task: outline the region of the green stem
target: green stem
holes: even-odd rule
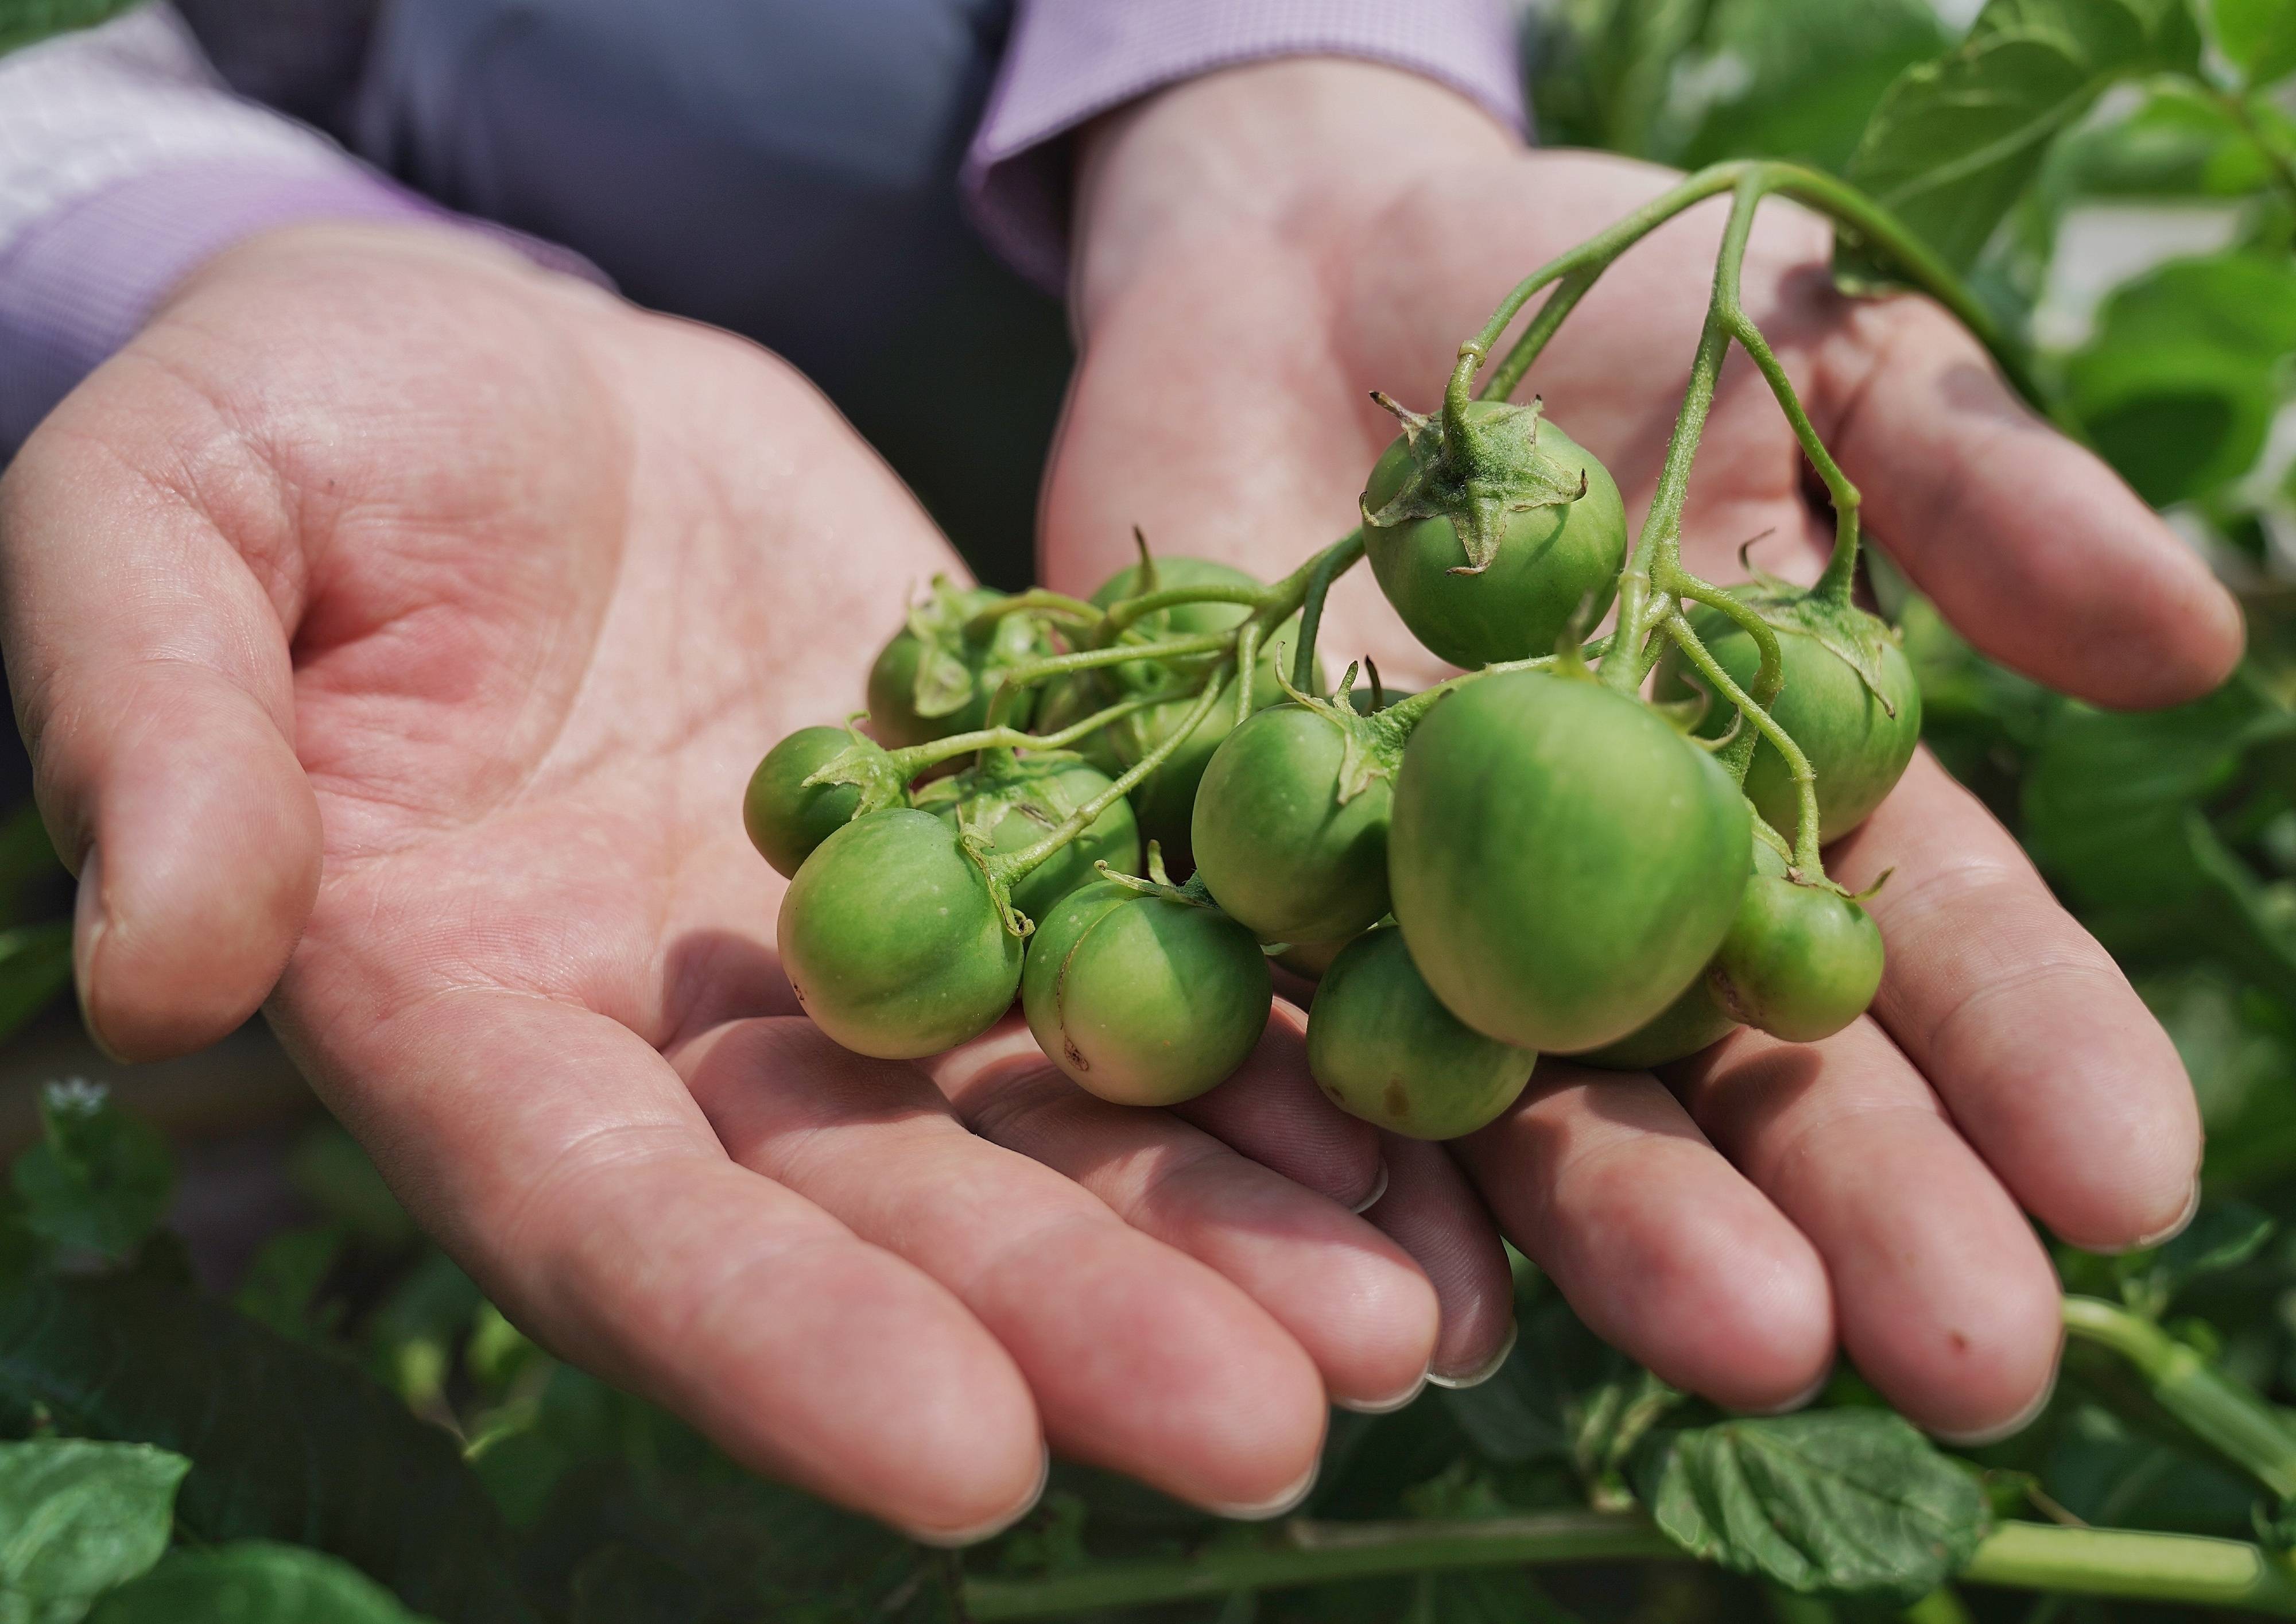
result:
[[[1128,715],[1166,701],[1168,695],[1145,694],[1122,700],[1065,727],[1046,734],[1032,734],[1004,726],[955,734],[887,752],[902,781],[906,783],[934,766],[978,750],[998,749],[1042,751],[1067,748]]]
[[[1325,549],[1311,561],[1302,590],[1298,647],[1292,654],[1292,685],[1305,693],[1314,685],[1315,652],[1325,602],[1332,580],[1363,556],[1363,534],[1360,526],[1340,543]]]
[[[1567,1512],[1460,1521],[1332,1523],[1294,1520],[1258,1545],[1218,1546],[1185,1558],[1102,1563],[1037,1579],[970,1578],[963,1587],[966,1614],[980,1623],[1186,1601],[1226,1594],[1435,1571],[1621,1560],[1691,1560],[1639,1513]],[[1961,1579],[1992,1586],[2233,1608],[2296,1619],[2296,1579],[2285,1562],[2247,1543],[2192,1536],[2013,1522],[1999,1525],[1980,1545]]]
[[[1167,588],[1118,601],[1105,611],[1105,621],[1111,636],[1119,632],[1147,615],[1171,608],[1202,603],[1227,603],[1256,607],[1265,597],[1266,588],[1256,585],[1207,583],[1195,586]]]
[[[1660,565],[1676,562],[1690,471],[1732,334],[1726,313],[1736,306],[1741,267],[1760,193],[1758,171],[1750,171],[1738,184],[1718,255],[1712,294],[1684,397],[1666,452],[1651,506],[1620,581],[1612,652],[1600,668],[1605,684],[1623,693],[1637,693],[1654,657],[1650,648],[1652,630],[1675,609],[1671,598],[1654,603],[1653,575]]]
[[[2013,1521],[2002,1524],[1983,1542],[1961,1578],[1964,1582],[2094,1596],[2240,1609],[2279,1617],[2296,1618],[2296,1578],[2285,1562],[2244,1542],[2191,1536]]]
[[[1802,447],[1826,488],[1836,514],[1836,537],[1830,559],[1815,591],[1821,596],[1845,606],[1850,600],[1857,554],[1859,493],[1834,461],[1812,424],[1788,375],[1758,327],[1734,299],[1726,315],[1734,336],[1763,373]]]
[[[2133,1364],[2161,1406],[2196,1435],[2284,1499],[2296,1495],[2296,1440],[2270,1406],[2252,1391],[2211,1366],[2197,1350],[2171,1336],[2152,1322],[2110,1302],[2081,1296],[2064,1298],[2063,1320],[2070,1334],[2109,1348]]]
[[[1662,622],[1663,628],[1718,693],[1728,699],[1752,726],[1776,749],[1786,763],[1798,795],[1798,819],[1793,867],[1810,878],[1823,878],[1824,872],[1818,849],[1818,822],[1815,773],[1805,753],[1763,705],[1745,692],[1714,658],[1678,611]]]
[[[1103,612],[1094,604],[1045,588],[1034,587],[1002,599],[974,614],[964,623],[964,631],[969,636],[985,636],[996,621],[1015,613],[1034,612],[1097,627],[1103,618]]]
[[[1033,844],[1015,853],[995,856],[984,860],[992,876],[1011,885],[1065,846],[1117,801],[1154,772],[1218,707],[1232,662],[1225,659],[1208,675],[1197,701],[1177,726],[1103,790],[1072,810],[1069,816]]]

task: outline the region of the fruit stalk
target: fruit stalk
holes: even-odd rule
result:
[[[2134,1365],[2159,1404],[2200,1438],[2284,1499],[2296,1497],[2296,1439],[2272,1407],[2253,1391],[2212,1366],[2200,1352],[2169,1334],[2154,1323],[2110,1301],[2070,1294],[2064,1299],[2062,1314],[2069,1334],[2111,1349]]]

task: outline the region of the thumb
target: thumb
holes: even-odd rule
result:
[[[316,898],[322,849],[317,807],[293,747],[290,587],[268,591],[226,527],[284,527],[288,509],[252,450],[187,388],[129,355],[102,367],[31,437],[0,483],[0,643],[44,816],[57,849],[80,877],[74,936],[76,980],[89,1032],[104,1049],[128,1061],[162,1057],[217,1040],[254,1013],[281,973]],[[264,553],[268,580],[292,580],[281,551]]]

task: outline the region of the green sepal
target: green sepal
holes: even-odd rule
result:
[[[853,816],[908,805],[905,781],[888,751],[849,723],[846,724],[853,742],[801,781],[801,787],[810,788],[836,784],[857,786],[861,794]]]
[[[1025,941],[1035,931],[1034,923],[1013,905],[1010,884],[996,862],[988,836],[977,827],[960,827],[958,833],[959,849],[980,870],[987,882],[992,902],[1008,935]]]
[[[1021,611],[999,616],[985,638],[968,632],[968,624],[979,611],[967,608],[961,590],[947,575],[935,575],[926,598],[910,607],[906,619],[907,630],[920,646],[910,701],[918,717],[931,719],[955,714],[980,693],[993,688],[1005,668],[1050,652],[1051,646],[1040,619]]]
[[[1349,697],[1361,666],[1359,661],[1349,665],[1332,699],[1327,700],[1305,693],[1293,685],[1279,660],[1275,669],[1276,679],[1292,704],[1323,717],[1341,733],[1342,753],[1337,784],[1336,803],[1343,807],[1381,778],[1394,782],[1415,718],[1398,718],[1383,709],[1365,716],[1354,709]]]
[[[1374,513],[1358,499],[1362,520],[1367,528],[1386,529],[1414,521],[1439,517],[1449,519],[1462,545],[1467,562],[1449,570],[1452,574],[1480,574],[1490,567],[1503,541],[1506,514],[1575,503],[1587,493],[1587,475],[1546,455],[1536,443],[1543,406],[1539,399],[1462,424],[1412,412],[1377,390],[1372,398],[1399,420],[1414,466],[1393,497]]]

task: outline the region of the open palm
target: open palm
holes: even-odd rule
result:
[[[1194,1120],[1106,1107],[1075,1092],[1009,1029],[923,1070],[849,1056],[801,1020],[771,947],[780,882],[746,844],[737,813],[746,772],[775,737],[853,709],[868,656],[915,585],[955,561],[908,496],[801,379],[727,335],[656,317],[443,232],[304,227],[256,240],[211,266],[35,436],[0,488],[8,660],[52,828],[82,871],[78,975],[93,1031],[133,1058],[218,1037],[263,1000],[286,1043],[420,1216],[521,1323],[565,1354],[669,1403],[744,1459],[938,1538],[1007,1521],[1034,1497],[1046,1443],[1242,1513],[1283,1505],[1313,1471],[1327,1397],[1374,1405],[1414,1390],[1434,1351],[1435,1295],[1400,1245],[1346,1210],[1380,1176],[1370,1131],[1329,1121],[1278,1034],[1243,1087],[1205,1101]]]
[[[1948,1432],[1978,1435],[2013,1423],[2045,1393],[2058,1348],[2054,1281],[2024,1212],[2081,1245],[2122,1248],[2168,1230],[2190,1209],[2198,1153],[2197,1115],[2176,1054],[2103,951],[2058,908],[2006,833],[1924,755],[1885,806],[1828,860],[1852,888],[1897,870],[1873,906],[1890,955],[1874,1017],[1813,1048],[1741,1034],[1659,1080],[1544,1065],[1521,1106],[1457,1151],[1502,1229],[1550,1271],[1589,1322],[1669,1380],[1750,1408],[1787,1404],[1823,1377],[1838,1342],[1907,1415]],[[1086,349],[1046,495],[1046,572],[1053,586],[1088,586],[1119,560],[1133,523],[1166,545],[1278,573],[1351,527],[1366,469],[1395,431],[1370,389],[1429,410],[1454,356],[1513,282],[1668,185],[1665,171],[1592,153],[1529,154],[1469,105],[1420,78],[1352,63],[1287,62],[1218,76],[1173,90],[1102,132],[1083,169],[1078,297]],[[2238,616],[2202,568],[2107,471],[2016,405],[1972,340],[1922,300],[1854,305],[1833,292],[1823,223],[1776,202],[1765,209],[1745,269],[1745,296],[1853,481],[1875,537],[1978,646],[2044,681],[2106,704],[2161,705],[2204,692],[2238,654]],[[1608,273],[1529,376],[1557,421],[1606,461],[1636,513],[1648,501],[1702,320],[1721,220],[1718,204],[1665,226]],[[1692,479],[1685,562],[1710,579],[1734,580],[1742,542],[1773,572],[1814,579],[1831,529],[1808,500],[1799,447],[1759,377],[1741,356],[1726,372]],[[1325,655],[1370,651],[1389,677],[1416,687],[1438,672],[1358,570],[1332,595]]]

